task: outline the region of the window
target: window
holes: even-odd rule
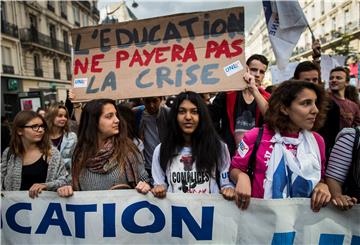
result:
[[[80,26],[80,16],[79,9],[77,7],[73,6],[73,12],[75,25]]]
[[[345,9],[344,16],[344,27],[345,31],[349,30],[350,28],[350,24],[349,26],[350,22],[349,9],[347,9],[346,11]]]
[[[313,4],[311,8],[312,21],[315,21],[315,15],[316,17],[315,10],[315,5]]]
[[[2,46],[2,64],[5,65],[12,66],[11,49],[8,47]]]
[[[6,19],[6,10],[5,12],[6,7],[5,2],[1,1],[1,20],[2,22],[6,21],[7,17]]]
[[[350,16],[349,9],[347,9],[346,11],[345,9],[344,16],[344,25],[347,25],[350,21]]]
[[[69,52],[70,50],[69,42],[68,37],[68,32],[64,30],[63,33],[64,50],[65,52]]]
[[[50,35],[51,47],[53,48],[57,48],[56,30],[55,25],[51,24],[50,23],[49,29]]]
[[[34,54],[34,65],[35,69],[41,69],[41,65],[40,56],[39,54]]]
[[[32,28],[36,30],[37,30],[37,19],[35,15],[30,14],[29,16],[30,20],[30,28]]]
[[[59,4],[60,2],[60,7],[61,17],[65,18],[66,20],[67,18],[67,5],[65,1],[60,1]]]
[[[88,20],[88,16],[85,12],[82,16],[83,18],[83,26],[88,26],[89,25]]]
[[[321,4],[320,2],[321,6],[321,14],[324,14],[325,11],[324,0],[321,0]]]
[[[57,58],[53,59],[53,63],[54,77],[56,79],[60,79],[59,64],[57,59],[55,59]]]
[[[47,6],[50,11],[55,12],[55,8],[54,5],[55,7],[55,2],[53,1],[47,1]]]
[[[71,64],[68,60],[68,62],[66,62],[66,66],[67,80],[71,80],[72,79],[71,72]]]
[[[43,70],[41,68],[41,64],[40,55],[38,54],[34,54],[34,72],[35,76],[39,77],[43,77]]]

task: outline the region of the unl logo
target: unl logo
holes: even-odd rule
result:
[[[242,140],[241,140],[239,144],[238,151],[239,155],[242,157],[244,157],[249,150],[249,148],[246,143]]]

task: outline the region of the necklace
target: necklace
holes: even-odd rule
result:
[[[52,140],[53,145],[60,151],[60,147],[63,139],[63,135],[62,134],[59,138],[53,139]]]

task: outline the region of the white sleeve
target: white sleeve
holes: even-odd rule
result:
[[[220,183],[220,189],[225,188],[234,188],[234,184],[230,181],[229,176],[229,170],[231,162],[231,160],[228,148],[226,144],[224,143],[222,143],[222,155],[221,162],[219,162],[218,169],[220,176],[219,175]]]
[[[165,180],[165,174],[160,165],[160,152],[161,144],[159,144],[155,149],[153,153],[152,164],[152,177],[154,181],[154,186],[159,185],[165,185],[167,188],[167,184]]]

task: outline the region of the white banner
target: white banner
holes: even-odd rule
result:
[[[273,200],[252,199],[249,209],[245,211],[239,210],[234,202],[225,200],[219,195],[212,195],[200,194],[195,195],[183,194],[167,194],[166,199],[155,199],[152,194],[144,195],[140,194],[133,190],[116,190],[110,191],[76,192],[72,198],[59,198],[56,193],[45,192],[35,199],[30,199],[27,192],[4,192],[1,205],[1,244],[191,244],[195,243],[230,244],[360,244],[360,206],[358,205],[346,212],[338,210],[331,205],[323,209],[318,213],[311,212],[309,199]]]

